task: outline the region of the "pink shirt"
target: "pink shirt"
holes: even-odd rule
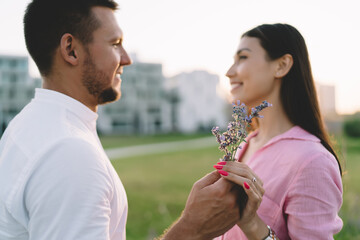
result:
[[[274,230],[279,240],[292,239],[333,239],[333,235],[337,233],[341,230],[343,224],[338,215],[342,202],[342,183],[338,165],[336,159],[323,147],[318,138],[299,127],[295,126],[286,132],[273,138],[252,156],[247,163],[262,180],[264,184],[265,193],[261,204],[257,212],[261,219]],[[239,227],[236,225],[222,236],[215,239],[219,239],[234,240],[247,239]],[[247,148],[247,144],[244,144],[242,149],[237,152],[237,159],[241,159]],[[248,140],[255,136],[257,131],[250,135]]]

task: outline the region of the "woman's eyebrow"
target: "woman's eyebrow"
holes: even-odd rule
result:
[[[241,48],[243,49],[239,49],[236,54],[236,55],[240,55],[242,51],[246,50],[251,52],[252,51],[248,48]]]

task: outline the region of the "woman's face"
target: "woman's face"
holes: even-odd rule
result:
[[[226,75],[230,80],[231,88],[231,93],[234,100],[239,100],[250,107],[257,105],[264,100],[271,101],[271,96],[274,95],[276,89],[280,87],[280,80],[275,78],[277,67],[277,62],[269,60],[266,52],[260,44],[259,39],[251,37],[243,37],[240,42],[239,46],[235,55],[233,64],[228,71]]]

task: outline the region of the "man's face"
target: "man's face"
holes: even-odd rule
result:
[[[96,104],[102,104],[120,99],[121,93],[121,80],[120,76],[123,72],[123,66],[130,65],[131,60],[122,45],[123,33],[118,25],[113,12],[111,9],[103,7],[94,7],[92,10],[95,15],[102,25],[99,28],[93,32],[93,41],[85,47],[86,53],[85,59],[83,63],[84,67],[82,75],[82,83],[87,89],[90,95],[95,98]]]

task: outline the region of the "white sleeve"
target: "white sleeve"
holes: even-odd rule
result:
[[[108,174],[104,161],[95,147],[81,139],[68,139],[58,144],[41,157],[25,189],[24,203],[28,211],[29,219],[29,223],[28,228],[30,240],[80,240],[84,239],[109,240],[109,226],[111,210],[110,203],[113,192],[111,179]]]

